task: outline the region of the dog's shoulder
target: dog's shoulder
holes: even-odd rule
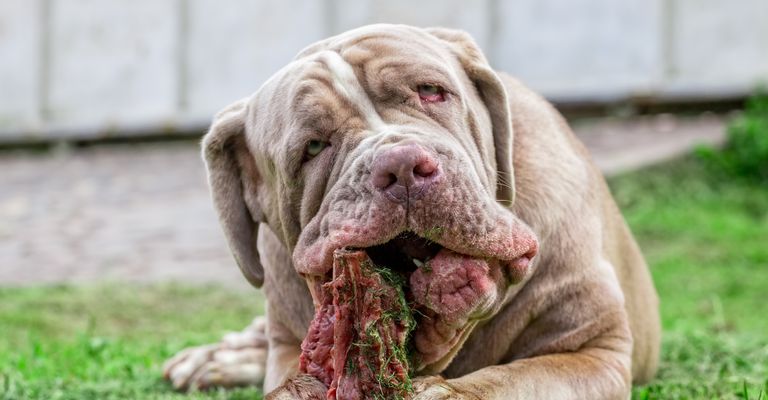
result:
[[[513,157],[516,193],[514,211],[542,234],[556,226],[561,226],[578,208],[597,209],[596,204],[581,204],[600,201],[599,198],[606,195],[601,183],[603,178],[593,163],[588,151],[572,131],[565,119],[550,102],[515,78],[503,73],[499,73],[507,92],[513,129]]]

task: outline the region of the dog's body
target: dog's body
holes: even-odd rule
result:
[[[426,356],[416,383],[417,398],[626,398],[633,382],[645,382],[656,373],[660,333],[657,298],[647,267],[600,174],[561,116],[548,103],[512,78],[493,74],[472,41],[464,33],[393,26],[372,26],[321,42],[305,50],[285,73],[266,84],[257,97],[221,113],[204,143],[214,196],[235,256],[251,283],[263,283],[268,306],[266,333],[269,345],[264,386],[273,398],[290,398],[298,393],[317,395],[321,389],[305,376],[296,378],[300,345],[315,311],[309,288],[327,272],[326,250],[341,246],[365,247],[389,240],[406,228],[426,238],[427,221],[439,220],[451,236],[434,239],[447,249],[489,260],[490,288],[466,295],[467,308],[455,319],[428,324],[416,334],[417,348]],[[292,163],[282,136],[265,134],[264,129],[285,129],[301,117],[264,117],[283,107],[287,111],[313,114],[313,130],[361,132],[360,138],[328,143],[334,150],[303,161],[299,184],[287,183],[280,166]],[[402,178],[389,161],[409,158],[421,159],[411,168],[417,173],[429,165],[417,198],[412,173],[403,193],[390,181],[379,187],[376,178],[383,167],[384,176]],[[395,79],[391,65],[375,63],[381,53],[411,60],[415,51],[424,52],[421,60],[442,73],[405,72]],[[403,78],[407,88],[419,87],[416,107],[395,96],[399,89],[382,87]],[[252,250],[256,225],[241,218],[267,223],[270,229],[258,229],[258,253]],[[437,82],[447,90],[438,97],[430,84],[423,97],[421,84]],[[362,203],[368,215],[345,212]],[[414,41],[408,45],[392,44],[393,39]],[[366,228],[350,236],[344,235],[360,225]],[[444,148],[439,136],[451,134]],[[306,82],[321,82],[322,92]],[[431,211],[449,204],[448,212]],[[451,208],[449,199],[461,199]]]

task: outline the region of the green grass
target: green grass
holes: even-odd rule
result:
[[[160,377],[163,361],[182,348],[218,340],[226,331],[240,329],[249,323],[255,314],[263,311],[263,303],[259,292],[232,292],[219,287],[101,285],[97,287],[52,287],[17,289],[0,289],[0,399],[261,399],[261,393],[254,389],[245,389],[183,395],[175,393]]]
[[[745,183],[714,178],[692,160],[684,160],[612,179],[611,187],[648,259],[661,297],[664,334],[661,367],[657,379],[647,386],[634,388],[634,399],[768,399],[768,188]],[[260,398],[259,392],[254,389],[200,393],[191,396],[175,394],[159,377],[163,360],[184,347],[218,340],[225,331],[244,327],[255,313],[262,311],[261,297],[255,292],[234,292],[218,287],[101,285],[96,287],[50,287],[0,290],[0,399],[107,399],[111,398],[144,399]]]
[[[768,399],[768,187],[751,184],[746,181],[723,180],[711,175],[694,160],[686,159],[616,178],[610,181],[614,194],[637,238],[652,269],[655,283],[661,298],[662,320],[664,330],[661,367],[657,379],[648,386],[635,388],[633,396],[640,399],[649,398],[713,399],[730,398]]]

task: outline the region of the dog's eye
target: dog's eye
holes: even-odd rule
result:
[[[324,141],[318,140],[309,140],[307,144],[305,151],[305,159],[308,160],[318,155],[324,149],[330,144]]]
[[[418,94],[421,101],[428,103],[441,102],[445,101],[445,90],[440,86],[433,84],[422,84],[417,87]]]

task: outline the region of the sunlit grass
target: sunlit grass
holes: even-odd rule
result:
[[[162,361],[182,348],[218,340],[226,331],[243,328],[257,313],[263,312],[263,300],[258,292],[233,292],[220,287],[142,286],[108,284],[95,287],[52,287],[0,290],[0,399],[141,399],[260,398],[260,393],[254,389],[212,392],[190,396],[177,394],[160,378]]]
[[[696,160],[686,159],[613,179],[610,185],[649,262],[661,300],[664,333],[661,368],[657,379],[647,387],[635,388],[634,398],[684,399],[759,398],[768,398],[768,271],[768,188],[746,182],[719,179],[707,173]]]

